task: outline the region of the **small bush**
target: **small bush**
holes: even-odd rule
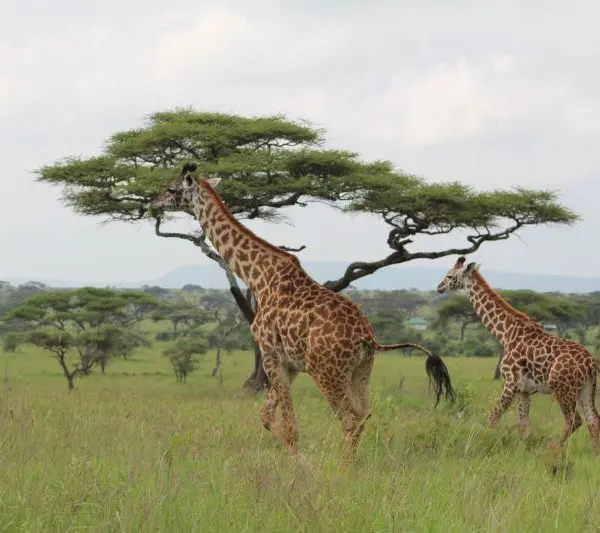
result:
[[[3,341],[3,351],[8,352],[15,352],[20,344],[21,340],[18,334],[14,333],[9,333],[4,336]]]

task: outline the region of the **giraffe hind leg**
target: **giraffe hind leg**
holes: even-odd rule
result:
[[[565,420],[562,434],[559,441],[557,452],[561,452],[570,436],[580,427],[583,421],[576,407],[576,402],[573,394],[569,393],[563,395],[559,394],[553,394],[562,411]]]
[[[595,403],[596,381],[596,376],[589,376],[584,383],[584,384],[580,393],[579,402],[583,411],[591,439],[593,453],[598,455],[598,444],[600,424],[600,418],[597,411]]]
[[[350,381],[351,376],[347,375],[345,380],[341,376],[336,379],[331,379],[323,375],[313,376],[319,389],[328,401],[341,423],[344,436],[344,463],[348,464],[353,461],[361,434],[364,427],[364,416],[362,416],[355,402],[349,393]]]
[[[355,368],[352,374],[346,395],[352,407],[347,416],[346,422],[342,421],[342,425],[347,424],[348,427],[344,429],[346,444],[348,449],[349,459],[355,456],[359,441],[364,430],[365,424],[371,415],[369,408],[368,387],[374,359],[372,354]]]
[[[368,394],[369,382],[374,360],[373,354],[370,355],[356,367],[352,374],[348,389],[348,395],[353,403],[358,416],[366,421],[370,417],[369,404],[369,398]]]

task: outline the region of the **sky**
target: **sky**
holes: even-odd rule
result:
[[[134,0],[93,3],[70,0],[0,0],[0,140],[4,170],[0,175],[0,194],[4,202],[0,227],[0,279],[14,278],[101,281],[151,280],[175,268],[209,261],[189,243],[155,237],[151,224],[101,224],[101,220],[76,215],[60,202],[60,190],[35,182],[35,169],[70,156],[98,155],[106,139],[116,131],[140,127],[149,113],[180,106],[250,115],[282,113],[293,119],[305,119],[326,130],[327,146],[359,152],[364,160],[389,159],[400,169],[433,181],[462,181],[482,190],[520,186],[558,190],[562,202],[583,218],[572,228],[528,228],[511,240],[484,245],[472,258],[486,267],[498,271],[586,276],[600,275],[600,255],[597,232],[600,227],[600,32],[600,3],[589,1],[482,2],[429,0],[411,1],[254,0],[242,1]],[[320,206],[289,210],[289,224],[252,223],[250,227],[275,244],[306,245],[300,260],[321,261],[377,260],[388,254],[386,225],[374,216],[347,216]],[[415,241],[413,251],[465,243],[460,233],[441,242],[429,237]],[[438,260],[413,262],[411,266],[452,266],[452,257]],[[192,220],[177,223],[182,229],[194,229]]]

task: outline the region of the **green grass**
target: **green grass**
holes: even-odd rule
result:
[[[373,414],[367,425],[354,468],[341,469],[341,427],[308,377],[300,376],[294,385],[294,399],[299,422],[302,450],[309,464],[296,463],[259,424],[260,397],[246,397],[238,391],[253,362],[248,352],[225,357],[223,389],[210,376],[210,355],[186,385],[177,385],[158,342],[155,348],[138,352],[134,360],[112,364],[106,376],[95,375],[77,380],[75,392],[69,394],[56,362],[32,347],[0,358],[0,405],[0,531],[77,531],[178,532],[307,531],[358,532],[597,531],[600,526],[600,464],[591,454],[587,430],[577,432],[567,450],[570,467],[553,477],[547,439],[557,437],[563,425],[558,408],[547,397],[535,396],[532,408],[533,436],[527,443],[518,438],[514,408],[503,417],[499,430],[487,428],[486,414],[499,393],[500,382],[492,381],[495,359],[450,358],[446,360],[465,408],[461,413],[442,405],[434,412],[428,391],[423,358],[378,354],[372,380],[371,395]],[[398,386],[401,376],[405,377],[401,391]]]

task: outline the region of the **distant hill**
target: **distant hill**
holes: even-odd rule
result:
[[[199,285],[205,288],[228,288],[226,279],[221,269],[215,264],[182,267],[175,269],[156,279],[130,282],[77,280],[49,280],[42,277],[35,279],[54,287],[70,287],[86,285],[139,288],[143,285],[156,285],[166,288],[180,288],[187,284]],[[504,289],[529,289],[542,292],[557,291],[568,293],[584,293],[600,290],[600,277],[579,277],[560,275],[538,275],[500,272],[485,269],[484,274],[494,287]],[[445,269],[401,266],[384,268],[372,275],[359,280],[352,285],[359,289],[404,289],[415,288],[419,290],[433,290],[448,270]],[[302,262],[305,268],[313,278],[320,282],[339,278],[347,266],[345,262]],[[12,284],[19,284],[29,280],[7,278]]]
[[[504,289],[529,289],[541,292],[558,291],[568,293],[600,291],[600,277],[589,278],[558,275],[537,275],[500,272],[486,269],[484,275],[494,287]],[[447,269],[435,268],[423,268],[403,266],[392,266],[381,269],[374,274],[361,279],[352,284],[358,289],[404,289],[415,288],[419,290],[433,290],[447,272]],[[227,281],[220,268],[215,265],[180,267],[147,284],[157,285],[167,288],[178,288],[190,283],[200,285],[207,288],[228,288]],[[321,283],[339,278],[348,264],[341,262],[303,262],[303,266],[314,279]]]

